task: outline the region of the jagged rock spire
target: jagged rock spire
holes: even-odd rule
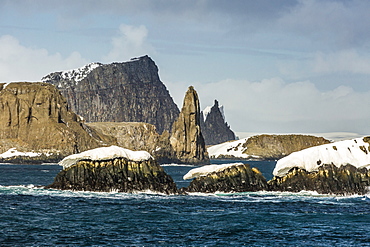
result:
[[[201,132],[200,105],[198,95],[194,88],[191,85],[186,93],[181,111],[177,120],[173,124],[172,128],[172,132],[170,140],[172,146],[177,155],[178,159],[182,162],[187,163],[200,163],[205,164],[209,163],[208,154],[206,150],[204,139]]]
[[[215,99],[214,105],[209,109],[205,112],[204,122],[201,123],[202,131],[205,141],[205,145],[213,145],[237,139],[234,133],[230,128],[230,127],[226,122],[223,111],[223,107],[219,106],[219,102]]]

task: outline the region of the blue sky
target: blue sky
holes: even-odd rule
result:
[[[103,62],[126,61],[133,57],[147,54],[158,64],[160,76],[180,108],[187,86],[194,85],[200,97],[202,108],[212,104],[215,98],[224,106],[227,119],[233,130],[240,132],[289,133],[335,132],[344,131],[370,135],[370,86],[370,1],[350,0],[337,1],[331,0],[283,0],[279,1],[225,0],[174,1],[168,0],[106,0],[102,1],[90,0],[79,1],[71,0],[0,0],[0,81],[37,81],[50,72],[76,68],[91,62]]]

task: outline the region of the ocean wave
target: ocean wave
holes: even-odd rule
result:
[[[277,203],[292,201],[307,201],[320,204],[342,204],[351,203],[352,200],[370,203],[370,194],[366,195],[358,195],[344,196],[320,194],[314,191],[302,191],[297,193],[287,192],[274,192],[266,191],[250,192],[228,193],[217,192],[215,193],[190,193],[186,196],[182,195],[168,195],[148,190],[146,191],[139,191],[131,193],[124,193],[115,191],[107,192],[79,191],[66,190],[46,189],[41,186],[36,186],[32,184],[26,185],[0,186],[0,195],[20,195],[43,196],[59,197],[99,199],[116,199],[120,200],[125,199],[154,199],[162,198],[166,199],[170,198],[175,199],[177,198],[183,200],[187,198],[192,199],[213,198],[220,201],[258,203],[262,202]]]
[[[62,190],[50,189],[46,189],[42,186],[36,186],[32,184],[27,185],[20,185],[4,186],[0,185],[0,195],[23,195],[44,196],[67,197],[73,197],[96,198],[116,199],[129,198],[138,198],[158,196],[168,196],[166,194],[148,190],[142,191],[138,191],[130,193],[125,193],[116,191],[106,192],[82,191]]]
[[[190,164],[176,164],[172,163],[174,164],[162,164],[159,166],[166,167],[198,167],[198,166]]]

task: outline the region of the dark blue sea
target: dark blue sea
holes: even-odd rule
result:
[[[370,246],[370,198],[366,196],[339,197],[326,195],[320,195],[314,192],[288,193],[273,193],[269,192],[226,194],[194,194],[186,196],[170,196],[147,193],[134,194],[81,192],[46,190],[42,186],[52,183],[54,177],[62,169],[57,165],[20,165],[0,164],[0,246]],[[195,166],[166,165],[165,169],[175,180],[179,187],[185,186],[189,183],[182,180],[183,175]],[[260,169],[269,179],[275,162],[256,162],[247,162]]]

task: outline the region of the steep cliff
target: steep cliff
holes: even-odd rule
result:
[[[66,98],[72,110],[81,116],[88,122],[143,122],[152,124],[156,126],[158,132],[161,133],[165,130],[170,131],[171,126],[179,113],[178,108],[174,102],[165,86],[161,81],[158,74],[158,68],[152,59],[148,56],[144,56],[127,62],[107,64],[93,63],[79,69],[68,71],[52,73],[42,78],[42,81],[53,84],[59,89]]]
[[[177,160],[175,153],[170,143],[169,138],[169,133],[166,131],[160,135],[156,132],[155,126],[147,123],[127,122],[96,122],[94,123],[87,123],[88,126],[99,131],[104,134],[115,137],[117,140],[117,145],[121,147],[136,151],[143,150],[147,151],[160,163],[176,162]]]
[[[202,112],[201,116],[203,120],[201,123],[202,133],[205,140],[205,145],[213,145],[217,144],[222,143],[236,139],[234,132],[230,128],[225,119],[223,110],[223,106],[219,106],[218,100],[214,100],[216,101],[212,107],[208,107]]]
[[[200,119],[200,110],[199,99],[197,93],[192,86],[187,90],[184,100],[182,109],[177,120],[173,123],[171,136],[170,138],[170,142],[175,152],[177,157],[181,162],[186,163],[196,163],[205,164],[209,163],[208,154],[206,150],[204,140],[201,132]]]
[[[64,168],[55,178],[53,183],[46,187],[64,190],[92,191],[109,192],[113,191],[130,193],[139,191],[144,192],[150,191],[168,194],[173,194],[177,193],[177,188],[172,178],[166,174],[162,167],[158,165],[156,161],[146,151],[136,151],[136,152],[115,146],[99,148],[69,156],[62,160],[60,163]]]
[[[47,154],[49,159],[54,159],[96,147],[103,146],[107,143],[112,144],[116,142],[113,138],[103,135],[85,126],[77,115],[69,110],[65,99],[53,85],[45,83],[35,83],[19,82],[21,83],[0,84],[0,154],[10,148],[16,148],[20,151],[32,151]],[[45,157],[36,156],[34,159],[44,159]]]

